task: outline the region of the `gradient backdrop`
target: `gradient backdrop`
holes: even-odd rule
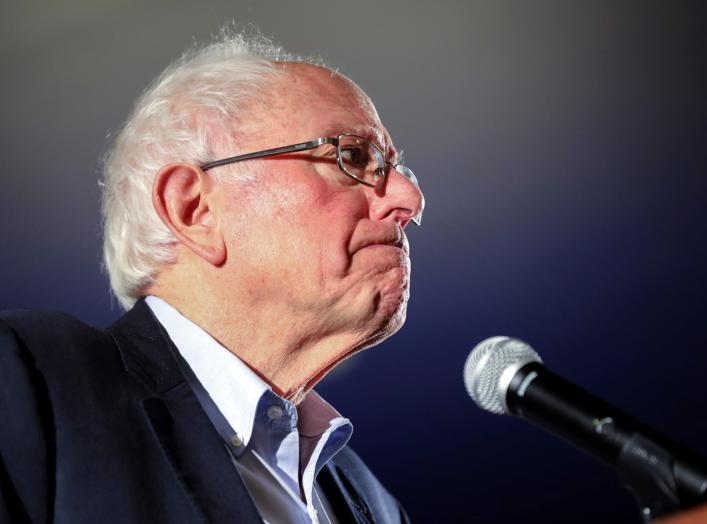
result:
[[[4,2],[0,8],[0,81],[2,177],[0,189],[0,307],[58,308],[102,327],[119,316],[99,267],[98,159],[143,87],[195,39],[206,40],[226,22],[253,23],[293,52],[319,55],[357,81],[373,98],[384,121],[422,183],[428,202],[423,228],[408,227],[413,257],[412,297],[406,327],[388,342],[355,358],[321,384],[318,390],[356,425],[352,443],[384,483],[401,499],[415,522],[640,522],[634,503],[611,470],[520,420],[483,413],[468,399],[462,383],[462,365],[470,349],[483,338],[503,333],[529,340],[551,368],[700,451],[707,452],[707,402],[703,389],[707,357],[707,43],[705,2],[420,1],[294,2],[121,2],[120,1]]]

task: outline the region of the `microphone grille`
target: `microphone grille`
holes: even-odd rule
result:
[[[464,367],[464,380],[467,391],[476,404],[483,409],[499,414],[506,413],[505,395],[511,379],[517,370],[531,362],[543,363],[541,357],[533,350],[531,346],[521,340],[504,336],[497,336],[486,339],[478,344],[469,354]]]

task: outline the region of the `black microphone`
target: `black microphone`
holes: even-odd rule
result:
[[[638,499],[646,519],[667,514],[707,501],[707,462],[701,457],[607,403],[545,368],[540,357],[527,343],[513,338],[498,336],[481,341],[469,354],[464,369],[464,381],[470,396],[483,409],[499,414],[511,414],[523,418],[560,437],[618,470],[625,483]]]

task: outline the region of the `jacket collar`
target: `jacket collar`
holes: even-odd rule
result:
[[[213,426],[186,380],[176,356],[176,349],[144,300],[139,300],[131,310],[108,329],[118,347],[127,371],[146,387],[153,396],[142,400],[142,407],[160,446],[175,475],[200,515],[206,522],[263,522],[239,474],[226,444]]]
[[[185,378],[175,357],[173,350],[172,342],[143,299],[140,299],[133,308],[109,327],[107,331],[115,340],[121,353],[126,369],[154,394],[160,395],[184,382]]]

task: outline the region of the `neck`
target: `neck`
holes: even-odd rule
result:
[[[230,288],[227,298],[217,290],[208,291],[207,287],[199,285],[197,293],[190,293],[181,286],[179,293],[171,292],[170,287],[157,285],[147,291],[151,294],[160,297],[207,332],[222,345],[233,353],[269,384],[277,394],[296,403],[339,362],[371,343],[370,337],[354,330],[347,330],[319,315],[292,311],[284,304],[270,303],[264,304],[245,299]]]

